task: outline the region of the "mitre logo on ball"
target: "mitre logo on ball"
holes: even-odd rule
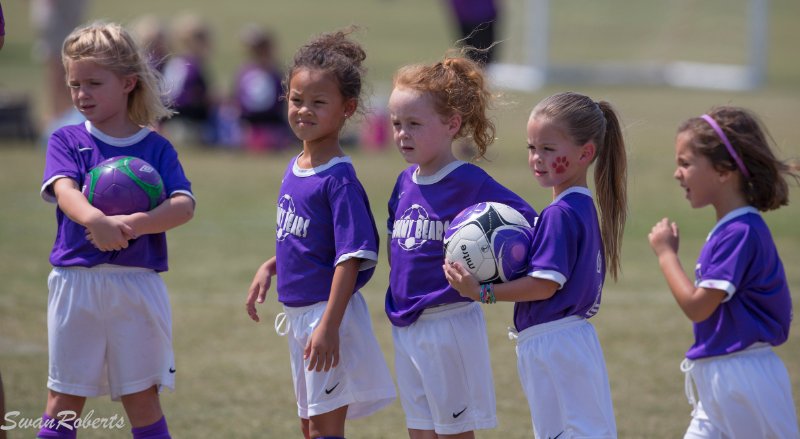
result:
[[[444,242],[446,261],[458,262],[463,266],[482,283],[491,283],[506,282],[522,276],[526,273],[532,236],[532,231],[528,222],[521,213],[507,205],[495,202],[482,202],[466,208],[456,216],[445,233]]]

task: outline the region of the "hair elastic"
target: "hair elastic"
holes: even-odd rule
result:
[[[725,146],[726,146],[727,150],[737,165],[742,174],[748,179],[750,178],[750,174],[739,156],[735,151],[727,137],[714,119],[707,114],[699,116],[706,121],[718,135]]]

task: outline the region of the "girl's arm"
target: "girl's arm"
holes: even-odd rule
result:
[[[329,299],[320,323],[314,330],[305,347],[304,358],[309,360],[308,370],[327,371],[339,364],[339,328],[354,288],[361,260],[357,258],[351,258],[337,265],[334,272]]]
[[[706,320],[717,308],[726,296],[726,292],[716,289],[696,288],[692,282],[685,273],[677,254],[679,243],[679,231],[676,223],[670,223],[666,217],[654,226],[648,236],[651,247],[658,258],[659,265],[671,291],[680,308],[690,320],[696,323]]]
[[[187,195],[179,193],[167,199],[153,210],[146,212],[139,212],[132,214],[118,217],[131,227],[134,231],[136,237],[146,234],[152,234],[161,233],[186,223],[193,218],[195,203],[193,199]]]
[[[258,269],[249,288],[246,304],[247,311],[250,318],[256,322],[260,321],[255,304],[258,303],[263,303],[271,284],[271,279],[276,273],[276,257],[274,256],[261,265]]]
[[[117,217],[108,217],[99,210],[91,205],[79,189],[76,181],[67,177],[56,180],[53,184],[53,190],[58,206],[68,218],[86,228],[88,237],[95,247],[102,251],[120,250],[128,247],[128,240],[135,236],[134,230],[128,225]]]
[[[545,279],[526,276],[509,282],[491,285],[493,290],[496,301],[520,302],[545,300],[550,298],[555,294],[559,287],[558,283]],[[478,301],[480,300],[480,285],[476,278],[457,262],[451,263],[446,262],[443,266],[445,276],[450,284],[454,288],[463,296]]]

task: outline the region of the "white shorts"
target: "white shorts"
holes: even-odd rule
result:
[[[477,302],[444,305],[425,310],[416,322],[406,327],[393,327],[396,374],[408,429],[433,430],[438,434],[456,434],[479,429],[488,429],[497,427],[495,392],[483,311]]]
[[[687,377],[687,398],[693,403],[692,380],[696,386],[699,398],[685,437],[693,439],[709,438],[800,438],[796,413],[791,392],[791,384],[784,364],[768,345],[760,343],[741,351],[727,355],[691,361],[686,359],[681,366]]]
[[[291,366],[299,417],[305,419],[332,411],[348,405],[347,418],[352,419],[367,416],[390,404],[396,397],[395,388],[387,365],[374,334],[366,302],[360,293],[356,292],[349,301],[339,330],[339,364],[327,372],[307,371],[308,361],[303,359],[304,349],[309,338],[321,319],[327,305],[327,301],[304,307],[284,307],[289,326],[287,330]]]
[[[48,278],[49,296],[48,303],[49,389],[71,395],[93,397],[110,393],[112,399],[117,400],[122,396],[145,390],[155,385],[168,387],[173,390],[175,385],[175,366],[172,345],[171,312],[165,284],[160,276],[153,270],[109,265],[103,265],[91,268],[72,267],[68,268],[54,267]]]
[[[583,318],[576,316],[570,316],[559,320],[530,327],[519,333],[517,347],[518,369],[523,389],[529,403],[535,437],[567,439],[574,438],[616,438],[617,434],[607,372],[601,348],[593,325]]]

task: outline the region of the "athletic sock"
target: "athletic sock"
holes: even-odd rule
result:
[[[163,415],[162,418],[150,425],[141,427],[132,428],[133,439],[171,439],[165,417]]]
[[[77,436],[77,432],[75,428],[75,421],[60,421],[44,413],[42,416],[42,425],[40,430],[36,437],[43,439],[75,439]]]

